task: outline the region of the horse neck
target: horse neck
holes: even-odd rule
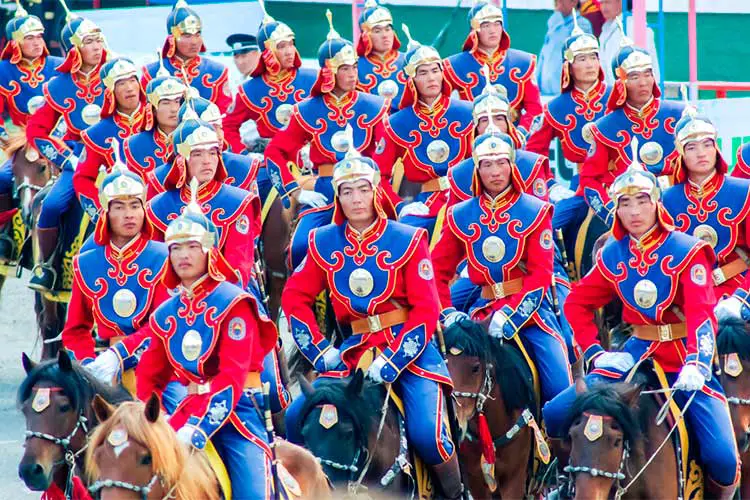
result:
[[[395,462],[400,450],[400,433],[397,415],[398,410],[392,402],[387,409],[388,413],[381,433],[378,439],[377,435],[381,417],[380,414],[377,415],[369,432],[367,446],[368,452],[373,458],[366,476],[368,481],[378,485],[381,478],[390,468]]]

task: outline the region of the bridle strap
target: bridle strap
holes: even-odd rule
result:
[[[485,375],[480,388],[479,392],[452,391],[451,395],[454,399],[461,397],[463,398],[476,399],[475,407],[478,413],[482,413],[484,405],[487,399],[493,399],[490,395],[494,387],[494,382],[492,378],[492,371],[493,367],[492,363],[487,363],[485,367]],[[461,405],[456,401],[457,404]]]
[[[750,406],[750,399],[746,399],[737,397],[727,397],[727,402],[734,405],[741,406]]]
[[[142,500],[146,500],[153,487],[159,479],[158,475],[154,474],[151,479],[146,485],[139,486],[128,482],[109,479],[95,481],[88,489],[92,495],[96,495],[101,490],[105,488],[115,488],[122,489],[134,492],[140,495]]]
[[[527,427],[534,420],[534,416],[529,408],[525,408],[522,412],[512,427],[504,434],[493,440],[493,444],[497,447],[503,447],[507,445],[515,439],[523,428]]]

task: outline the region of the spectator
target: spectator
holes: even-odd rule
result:
[[[622,33],[617,24],[617,18],[622,16],[622,0],[600,0],[601,11],[605,19],[600,38],[600,58],[606,81],[609,85],[613,85],[615,80],[612,68],[612,61],[619,52]],[[653,30],[647,27],[645,48],[651,56],[653,63],[653,73],[657,85],[661,80]],[[625,31],[629,37],[633,38],[633,16],[628,16]],[[627,0],[627,9],[632,11],[632,0]]]
[[[562,48],[566,40],[571,36],[574,26],[573,10],[577,7],[578,0],[555,0],[555,10],[547,22],[548,27],[543,46],[538,59],[538,81],[541,93],[545,95],[556,95],[560,93],[560,85],[563,59],[562,54]],[[578,16],[577,21],[580,28],[587,33],[592,33],[591,24],[587,19]]]
[[[602,26],[605,20],[601,12],[600,4],[600,0],[581,0],[579,6],[579,13],[591,23],[593,34],[598,38],[600,35],[602,30]]]

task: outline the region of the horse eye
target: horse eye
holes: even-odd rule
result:
[[[614,442],[614,447],[619,448],[621,446],[622,440],[621,438],[617,438]]]
[[[60,413],[66,413],[70,411],[71,409],[71,405],[69,404],[61,404],[59,408]]]
[[[475,374],[480,372],[481,366],[479,363],[476,363],[476,364],[472,366],[472,373],[474,373]]]
[[[149,454],[147,454],[143,456],[140,461],[141,465],[148,466],[150,466],[152,463],[152,456]]]

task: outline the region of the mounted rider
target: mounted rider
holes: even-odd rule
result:
[[[289,321],[293,339],[302,353],[323,377],[343,377],[353,373],[363,355],[374,347],[380,352],[367,371],[366,376],[375,383],[392,383],[404,402],[407,437],[421,458],[432,468],[446,498],[458,498],[462,491],[456,449],[447,425],[443,385],[452,386],[446,366],[432,338],[439,316],[439,303],[430,257],[426,230],[394,222],[389,200],[381,185],[380,173],[375,162],[351,149],[345,159],[337,163],[333,171],[334,209],[333,223],[309,232],[307,256],[288,280],[282,296],[282,307]],[[313,310],[315,297],[328,287],[336,321],[348,334],[338,349],[331,344],[319,329]],[[286,417],[290,440],[300,442],[302,438],[296,434],[305,397],[297,397],[287,411]]]
[[[114,58],[103,65],[100,71],[101,80],[104,86],[104,100],[99,122],[82,131],[81,138],[84,145],[84,151],[80,158],[73,177],[73,186],[82,206],[92,220],[96,219],[96,213],[100,209],[96,181],[101,169],[108,173],[115,164],[115,158],[124,158],[124,140],[153,126],[153,117],[146,103],[146,95],[139,83],[137,66],[130,60],[125,58]],[[117,151],[113,151],[114,140],[117,144]]]
[[[43,87],[45,102],[29,120],[26,131],[27,140],[47,159],[62,169],[57,181],[42,203],[41,210],[35,231],[37,236],[40,253],[40,259],[28,286],[34,290],[45,291],[54,287],[55,273],[48,263],[56,247],[61,216],[67,211],[74,200],[73,175],[83,149],[81,138],[82,131],[100,121],[104,97],[104,87],[100,72],[107,59],[105,40],[100,28],[91,21],[68,12],[67,20],[61,31],[61,42],[67,53],[64,62],[57,68],[60,73]],[[64,129],[63,141],[56,139]]]
[[[278,192],[285,207],[290,207],[290,196],[300,204],[299,216],[290,247],[290,267],[296,267],[304,257],[307,245],[307,234],[314,228],[330,223],[333,213],[333,189],[331,183],[333,167],[336,162],[343,159],[349,148],[350,136],[345,130],[347,125],[352,126],[354,145],[358,150],[368,152],[376,148],[373,131],[387,113],[388,107],[381,97],[356,91],[358,58],[351,43],[343,38],[334,30],[330,11],[327,11],[330,29],[326,40],[321,46],[318,53],[318,61],[321,67],[310,97],[294,106],[288,126],[272,138],[265,151],[266,164],[272,181]],[[302,179],[290,167],[294,162],[300,149],[310,143],[310,159],[313,164],[313,178]]]
[[[401,44],[395,32],[391,12],[375,0],[366,0],[358,21],[360,33],[356,48],[359,57],[358,74],[358,90],[378,95],[391,101],[391,111],[394,112],[400,109],[400,103],[406,83],[406,76],[402,71],[406,63],[405,54],[399,51]]]
[[[390,190],[390,197],[399,210],[399,220],[405,224],[426,229],[431,234],[440,232],[439,215],[446,205],[449,186],[447,176],[450,169],[470,154],[473,129],[471,104],[465,101],[450,99],[451,87],[444,75],[442,58],[434,48],[422,45],[410,38],[408,27],[402,26],[409,39],[404,70],[407,80],[398,112],[385,118],[376,132],[376,150],[373,158],[379,166],[386,190]],[[421,192],[412,203],[406,204],[390,189],[394,166],[401,160],[404,175],[409,181],[421,184]]]
[[[468,19],[471,30],[464,43],[462,52],[449,57],[445,61],[445,74],[453,89],[458,91],[461,98],[472,101],[481,94],[483,87],[481,73],[482,66],[487,65],[490,71],[490,80],[493,85],[500,84],[506,89],[511,108],[512,121],[524,135],[528,133],[534,117],[542,113],[540,92],[535,82],[536,55],[510,48],[510,35],[505,31],[502,8],[482,0],[469,10]]]
[[[169,248],[169,261],[162,281],[166,287],[180,291],[166,301],[152,314],[149,322],[152,340],[137,369],[137,396],[144,401],[154,393],[161,396],[168,381],[174,376],[188,381],[188,395],[169,421],[181,440],[196,449],[203,450],[210,439],[229,472],[234,498],[268,499],[272,483],[271,472],[271,452],[262,416],[264,405],[261,389],[261,371],[264,356],[273,348],[277,340],[276,327],[263,312],[255,297],[233,284],[238,276],[218,250],[219,232],[212,222],[204,216],[197,200],[198,181],[193,177],[191,200],[183,213],[169,223],[164,239]],[[199,313],[206,310],[215,311],[213,315]]]
[[[63,347],[103,383],[112,384],[121,380],[135,390],[134,380],[126,380],[126,372],[135,368],[142,353],[150,344],[148,318],[158,305],[169,298],[168,291],[160,280],[167,266],[168,249],[164,244],[151,240],[152,227],[145,218],[146,188],[141,179],[119,162],[104,179],[99,190],[100,216],[96,224],[92,245],[73,259],[73,284],[66,322],[62,334]],[[171,414],[185,394],[180,385],[175,382],[169,384],[163,399],[165,407]],[[95,330],[97,336],[108,348],[96,356],[95,341],[91,334]]]
[[[631,141],[636,137],[641,146],[636,159],[645,164],[649,171],[658,177],[672,174],[678,153],[674,144],[674,126],[681,117],[684,107],[682,103],[660,100],[661,92],[653,74],[653,63],[647,51],[633,46],[631,41],[626,39],[628,44],[622,47],[612,64],[618,79],[609,97],[606,114],[588,127],[589,131],[585,135],[591,145],[580,173],[580,185],[578,190],[593,211],[608,227],[612,226],[614,218],[614,205],[606,190],[618,175],[626,171],[632,160],[630,148]]]
[[[540,375],[541,400],[548,401],[573,383],[568,357],[568,349],[548,293],[553,280],[554,241],[551,228],[552,206],[524,192],[523,180],[514,162],[515,146],[510,136],[490,126],[475,142],[473,155],[475,170],[472,182],[474,197],[449,208],[446,217],[446,227],[432,253],[442,310],[442,321],[446,327],[468,315],[452,306],[449,284],[454,278],[459,263],[466,257],[469,277],[474,285],[481,286],[481,295],[468,309],[473,320],[489,320],[488,334],[505,341],[515,339],[522,350],[527,350]]]
[[[694,397],[690,406],[684,409],[687,422],[693,428],[705,472],[706,498],[731,499],[739,479],[739,459],[726,399],[717,377],[712,376],[712,365],[715,352],[716,322],[713,311],[715,299],[711,274],[715,259],[709,243],[676,230],[669,223],[669,216],[659,200],[660,193],[657,178],[635,161],[631,167],[615,179],[611,189],[615,212],[611,238],[596,256],[595,266],[572,290],[564,308],[589,367],[586,384],[621,381],[645,359],[651,358],[660,365],[672,385],[674,401],[683,409],[689,397]],[[623,302],[623,320],[633,326],[633,334],[624,344],[621,352],[605,352],[598,340],[599,333],[594,320],[595,311],[617,297]],[[576,395],[573,386],[544,406],[544,418],[549,436],[562,439],[562,429]],[[669,272],[665,272],[663,265],[669,259]]]
[[[178,0],[167,18],[167,37],[163,46],[160,60],[147,64],[142,71],[142,86],[145,88],[150,80],[157,77],[160,68],[164,67],[169,74],[184,81],[192,88],[196,89],[200,96],[216,104],[224,114],[232,103],[232,96],[228,80],[228,70],[224,65],[209,59],[203,58],[199,54],[206,51],[202,36],[202,22],[197,13],[189,7],[185,0]]]
[[[7,42],[0,55],[0,114],[3,118],[7,115],[16,127],[25,127],[30,116],[44,103],[43,84],[58,74],[56,67],[63,63],[61,58],[50,56],[44,40],[44,26],[39,18],[28,14],[18,2],[14,16],[6,25],[5,31]],[[0,168],[0,223],[4,224],[15,212],[13,204],[13,158],[9,158]],[[0,238],[0,259],[10,259],[14,253],[10,239]],[[36,151],[32,150],[27,146],[24,152],[31,161],[37,157]],[[4,144],[9,138],[4,130],[0,131],[0,144]]]
[[[147,123],[144,131],[126,138],[123,144],[124,158],[129,169],[138,175],[147,184],[147,175],[158,166],[170,162],[174,155],[174,150],[169,137],[179,124],[179,114],[180,108],[185,98],[186,88],[184,84],[176,78],[169,76],[158,76],[149,82],[145,89],[146,97],[153,119],[153,123]]]

